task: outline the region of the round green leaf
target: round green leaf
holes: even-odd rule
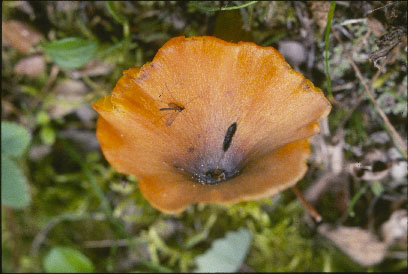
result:
[[[44,268],[47,273],[68,273],[89,272],[93,272],[94,267],[91,261],[83,254],[79,251],[71,248],[65,247],[56,247],[51,249],[45,257],[43,261]]]
[[[51,42],[44,47],[45,51],[49,54],[53,61],[60,66],[67,69],[76,69],[81,67],[87,63],[93,58],[96,52],[98,47],[96,42],[73,37]]]
[[[47,127],[43,127],[40,132],[40,137],[43,143],[47,145],[51,145],[54,144],[56,138],[56,134],[54,130],[50,127],[46,126]]]
[[[38,112],[36,116],[37,123],[41,125],[46,125],[50,122],[50,118],[47,112],[43,110],[42,110]]]
[[[22,208],[26,206],[30,203],[30,195],[27,184],[26,179],[22,172],[14,162],[5,155],[2,154],[1,159],[1,194],[2,204],[15,208]]]
[[[27,148],[30,142],[30,135],[28,131],[23,127],[15,123],[2,121],[1,124],[1,148],[2,154],[4,154],[15,157],[20,157],[24,152]]]
[[[198,267],[194,272],[204,272],[208,273],[213,272],[236,272],[242,264],[250,247],[251,241],[251,234],[246,228],[241,228],[235,232],[228,232],[225,237],[214,241],[210,249],[203,254],[196,257],[195,261]]]

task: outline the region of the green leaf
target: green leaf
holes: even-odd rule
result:
[[[13,208],[22,208],[26,206],[30,203],[30,195],[27,184],[26,179],[23,173],[14,162],[5,155],[1,154],[1,194],[2,204],[9,206]]]
[[[381,195],[384,192],[384,188],[380,181],[376,181],[371,184],[370,183],[371,190],[377,197]]]
[[[195,261],[198,267],[194,272],[236,272],[242,264],[250,247],[251,241],[251,234],[246,228],[241,228],[236,232],[228,232],[224,238],[214,241],[211,248],[203,254],[196,257]]]
[[[4,154],[15,157],[21,157],[24,152],[27,148],[30,142],[30,135],[28,131],[23,127],[15,123],[8,122],[2,121],[1,124],[1,153]]]
[[[43,127],[40,132],[40,137],[43,143],[47,145],[51,145],[54,144],[56,138],[56,134],[54,130],[50,127],[46,126],[47,127]]]
[[[44,47],[45,51],[49,54],[54,62],[60,66],[67,69],[74,69],[79,68],[86,64],[94,57],[98,47],[96,42],[73,37],[47,43]]]
[[[92,272],[94,271],[94,267],[91,261],[83,254],[79,251],[68,247],[56,247],[51,249],[45,257],[43,261],[44,268],[47,273],[59,273],[66,272],[64,273]]]
[[[36,120],[39,125],[47,125],[50,121],[50,117],[46,111],[42,110],[38,112],[36,116]]]
[[[126,19],[121,16],[116,9],[114,1],[106,1],[106,6],[109,12],[116,21],[123,25],[124,24],[126,23]]]

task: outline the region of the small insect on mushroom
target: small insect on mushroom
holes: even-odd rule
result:
[[[230,125],[230,126],[227,130],[226,134],[224,138],[223,145],[223,151],[226,152],[229,148],[231,144],[232,140],[232,138],[234,135],[236,131],[237,127],[237,123],[235,121],[234,123]]]
[[[170,115],[166,121],[166,126],[169,127],[173,122],[176,118],[180,112],[182,112],[185,108],[174,103],[168,103],[168,107],[166,108],[161,108],[158,110],[163,111],[170,111],[174,110],[174,112],[170,114]]]
[[[165,124],[168,128],[172,124],[180,112],[182,112],[185,108],[185,107],[173,102],[169,102],[171,103],[167,103],[168,107],[158,109],[160,110],[158,111],[173,111],[167,119]],[[174,102],[176,100],[172,95],[166,83],[165,82],[165,86],[168,93],[171,97]],[[162,94],[161,95],[160,93],[159,98],[161,98]]]

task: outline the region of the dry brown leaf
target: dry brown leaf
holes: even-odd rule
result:
[[[330,240],[353,260],[358,263],[364,266],[370,266],[381,262],[385,258],[387,245],[385,243],[381,242],[373,235],[367,231],[357,227],[347,227],[341,226],[333,228],[326,224],[324,224],[318,227],[319,234],[320,233]]]
[[[375,41],[378,47],[378,50],[376,50],[369,54],[369,58],[374,64],[377,68],[379,67],[378,63],[381,58],[386,57],[403,39],[406,35],[406,30],[399,28],[393,27],[376,41]]]
[[[21,74],[33,77],[38,76],[44,72],[46,67],[46,64],[43,56],[41,55],[34,55],[36,56],[32,56],[24,58],[17,63],[14,67],[14,72],[17,74]]]
[[[407,161],[395,161],[392,166],[391,169],[391,175],[395,182],[406,182],[407,172],[408,174],[407,165]]]
[[[81,81],[77,80],[65,80],[67,81],[62,81],[58,83],[56,87],[52,91],[56,97],[56,102],[54,106],[50,110],[50,114],[52,118],[59,118],[64,116],[76,110],[80,105],[84,103],[84,97],[88,89],[86,85]]]
[[[105,75],[109,73],[113,70],[114,66],[113,64],[106,64],[98,60],[94,59],[93,59],[80,69],[76,70],[73,70],[69,72],[71,75],[73,79],[78,79],[82,77],[83,76],[94,76]]]
[[[379,37],[385,34],[386,32],[386,31],[382,23],[376,19],[372,17],[368,17],[367,19],[367,23],[370,29],[376,37]]]
[[[31,17],[35,17],[34,11],[30,4],[29,5],[28,1],[16,1],[16,8],[22,11]]]
[[[19,51],[24,54],[28,54],[31,48],[40,41],[43,37],[43,35],[37,31],[27,24],[23,22],[15,20],[11,20],[7,21],[2,21],[2,40],[6,39],[8,44],[15,48]]]
[[[407,244],[408,216],[407,211],[403,209],[394,212],[389,219],[382,225],[381,230],[384,240],[387,245],[393,245],[395,244],[400,246],[403,248],[407,248]]]

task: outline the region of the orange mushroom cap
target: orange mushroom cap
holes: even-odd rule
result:
[[[296,184],[304,175],[307,169],[306,161],[310,153],[309,138],[319,132],[318,121],[329,114],[331,106],[321,90],[317,88],[301,74],[293,70],[278,51],[271,47],[261,47],[249,42],[231,43],[216,38],[204,36],[187,38],[177,37],[170,40],[159,50],[152,62],[140,68],[126,70],[111,94],[100,99],[93,106],[100,115],[97,124],[97,136],[106,159],[118,172],[135,175],[139,180],[139,187],[145,198],[156,208],[167,213],[179,213],[192,203],[231,203],[268,197]]]

